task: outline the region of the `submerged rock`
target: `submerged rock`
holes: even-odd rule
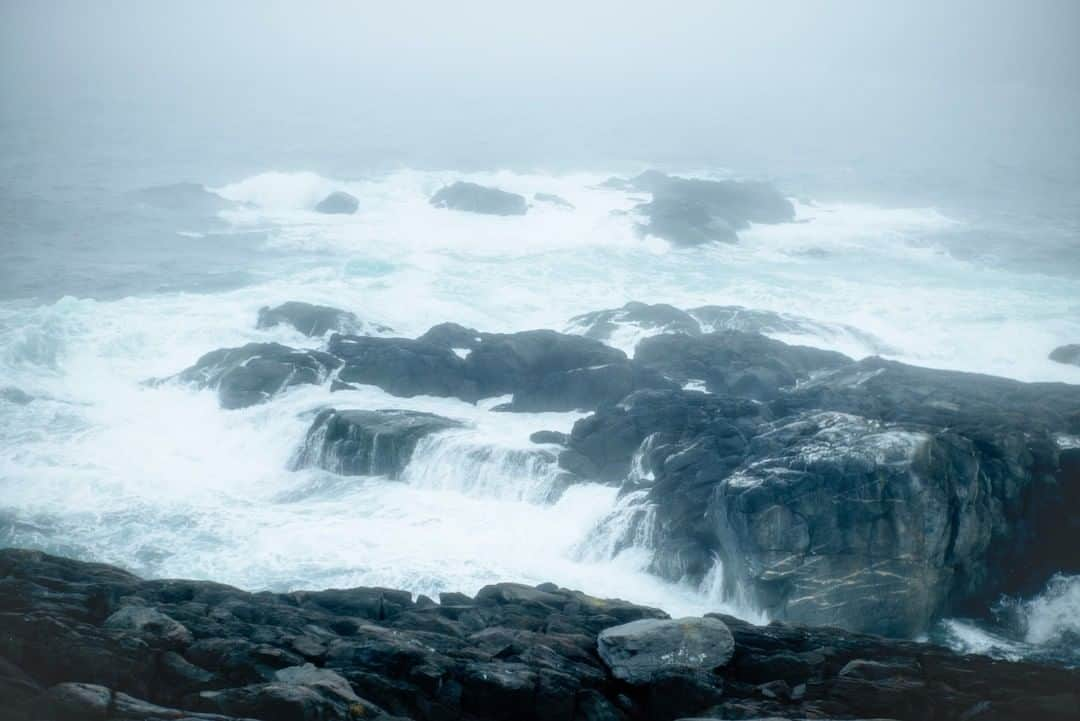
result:
[[[598,653],[615,677],[633,684],[642,684],[654,681],[664,672],[698,669],[712,671],[727,664],[734,654],[734,638],[726,625],[716,618],[682,618],[678,619],[644,619],[605,629],[598,635]]]
[[[1060,363],[1080,366],[1080,344],[1070,344],[1061,346],[1054,349],[1048,356],[1049,359]]]
[[[198,183],[182,182],[171,184],[151,187],[136,191],[132,194],[137,201],[153,207],[171,211],[182,211],[203,214],[212,214],[234,206],[234,203],[220,196]]]
[[[571,210],[575,208],[574,205],[560,196],[548,193],[541,193],[539,192],[534,194],[534,200],[550,204],[563,209]]]
[[[264,402],[288,388],[298,385],[323,383],[342,364],[339,359],[327,353],[310,350],[298,350],[275,343],[251,343],[241,347],[215,350],[204,355],[191,367],[176,375],[173,379],[202,388],[217,388],[221,408],[232,409],[242,408]]]
[[[293,461],[293,468],[317,467],[344,475],[379,475],[397,478],[407,465],[419,440],[430,434],[462,426],[460,422],[433,414],[406,410],[345,410],[325,409],[317,415],[302,446]]]
[[[359,206],[359,202],[356,197],[343,191],[334,191],[327,196],[314,207],[314,211],[325,214],[352,214],[356,212]]]
[[[431,197],[430,203],[436,207],[482,214],[505,216],[514,215],[524,215],[527,211],[527,203],[523,196],[498,189],[483,186],[470,182],[458,181],[441,189]]]
[[[18,405],[27,405],[33,401],[34,397],[16,387],[9,386],[0,388],[0,399]]]
[[[289,301],[274,307],[264,307],[259,310],[256,328],[267,329],[283,324],[291,326],[301,333],[310,337],[320,337],[331,331],[342,333],[362,334],[375,333],[381,334],[393,332],[388,326],[365,323],[353,313],[327,306],[294,301]]]
[[[4,719],[186,719],[233,721],[239,717],[291,721],[415,720],[546,721],[711,718],[891,718],[906,721],[963,717],[1002,721],[1031,717],[1059,721],[1076,717],[1080,671],[961,655],[930,645],[783,624],[753,625],[725,615],[672,620],[656,609],[592,597],[556,586],[503,583],[482,588],[474,598],[445,592],[437,605],[388,588],[354,588],[315,592],[251,593],[205,581],[143,580],[114,567],[59,558],[36,551],[0,550],[0,688],[4,689]],[[182,622],[193,638],[179,645],[131,625],[106,622],[125,607]]]

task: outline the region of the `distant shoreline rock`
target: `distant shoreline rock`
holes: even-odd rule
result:
[[[1048,358],[1053,361],[1065,364],[1080,366],[1080,344],[1068,344],[1056,348],[1049,354]]]
[[[523,196],[498,189],[463,181],[458,181],[439,190],[430,198],[430,204],[436,207],[487,215],[506,216],[525,215],[527,211],[527,202]]]
[[[695,246],[710,242],[736,242],[738,231],[748,228],[751,223],[772,224],[791,222],[795,219],[794,205],[770,183],[757,181],[711,180],[670,176],[655,170],[648,170],[633,178],[627,179],[611,178],[603,186],[631,192],[650,192],[653,200],[636,206],[636,210],[648,219],[637,227],[642,234],[656,236],[679,246]]]

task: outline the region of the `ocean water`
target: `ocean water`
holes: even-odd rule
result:
[[[412,337],[445,320],[493,331],[567,327],[574,315],[635,300],[679,305],[730,304],[800,314],[827,326],[849,325],[871,335],[829,332],[778,338],[863,356],[879,352],[913,364],[1080,384],[1080,369],[1047,360],[1053,346],[1080,341],[1080,276],[1077,250],[1060,241],[1075,229],[1060,218],[1028,228],[1031,263],[973,243],[981,232],[1016,237],[1016,223],[997,226],[990,216],[927,204],[850,202],[799,192],[796,223],[745,230],[738,244],[679,249],[635,232],[635,195],[598,187],[611,173],[397,171],[350,177],[279,171],[205,179],[204,187],[229,203],[209,209],[182,201],[167,209],[140,201],[134,182],[4,191],[0,262],[0,388],[18,388],[33,400],[0,394],[0,544],[40,548],[118,564],[151,576],[207,578],[255,590],[384,585],[427,594],[475,590],[495,581],[545,582],[662,607],[674,614],[725,611],[764,621],[746,605],[722,603],[716,573],[700,585],[665,582],[648,574],[649,544],[634,518],[620,515],[615,488],[585,484],[548,503],[554,476],[527,438],[536,429],[568,430],[580,414],[494,414],[494,398],[475,406],[451,399],[393,397],[371,387],[332,395],[324,388],[300,387],[263,406],[229,412],[218,408],[215,393],[143,381],[176,373],[210,350],[259,340],[313,348],[323,343],[285,329],[255,330],[257,309],[289,300],[329,304]],[[462,419],[467,428],[425,441],[400,480],[339,477],[316,469],[288,470],[314,413],[329,405],[340,408],[411,408]],[[1036,598],[1002,601],[1014,620],[992,628],[957,619],[935,631],[936,638],[966,650],[1016,656],[1048,654],[1075,639],[1079,581],[1061,577]],[[426,200],[440,185],[462,178],[525,194],[554,193],[574,204],[572,211],[536,202],[525,217],[487,217],[432,208]],[[359,198],[358,214],[333,217],[312,212],[313,205],[334,189]],[[631,351],[633,334],[618,340]]]

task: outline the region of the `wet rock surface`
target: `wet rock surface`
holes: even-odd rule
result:
[[[325,409],[317,415],[302,446],[293,461],[293,468],[317,467],[343,475],[382,475],[396,479],[407,465],[418,442],[427,435],[462,426],[460,422],[433,414],[406,410],[345,410]]]
[[[684,382],[693,380],[702,381],[710,392],[732,396],[769,400],[777,397],[782,389],[794,386],[796,382],[809,378],[813,373],[850,364],[852,359],[839,353],[809,347],[789,345],[758,334],[738,331],[722,331],[703,335],[668,334],[645,338],[638,345],[634,361],[674,379]]]
[[[241,347],[215,350],[204,355],[191,367],[174,376],[174,380],[199,387],[216,389],[221,407],[228,409],[238,409],[264,402],[292,386],[323,383],[341,364],[341,360],[325,352],[295,349],[276,343],[251,343]]]
[[[669,721],[679,718],[884,718],[905,720],[1075,718],[1080,671],[958,655],[934,646],[847,633],[836,629],[780,625],[754,626],[727,616],[671,620],[655,609],[595,598],[547,584],[535,587],[506,583],[485,587],[473,597],[443,593],[441,605],[398,591],[377,588],[254,594],[210,582],[140,579],[119,569],[22,550],[0,550],[0,684],[7,719],[260,719],[264,721],[503,719]],[[635,667],[632,684],[625,678],[628,662]]]
[[[690,391],[638,392],[577,422],[565,443],[568,450],[560,460],[581,475],[623,484],[623,494],[636,493],[637,506],[626,509],[652,524],[645,534],[633,523],[616,549],[650,537],[654,571],[670,579],[704,578],[720,560],[726,589],[737,589],[774,618],[903,636],[919,634],[943,614],[983,614],[1000,594],[1031,594],[1056,573],[1080,570],[1080,556],[1066,539],[1080,510],[1080,476],[1074,450],[1059,443],[1062,434],[1075,434],[1080,387],[1057,384],[1027,384],[1000,378],[919,368],[876,358],[824,368],[793,384],[820,356],[802,357],[803,350],[757,339],[752,362],[791,373],[783,384],[726,389],[766,400],[707,395]],[[655,340],[674,363],[700,363],[693,373],[741,373],[740,361],[669,351],[673,345],[689,347],[710,336],[669,335],[643,341],[637,357],[650,361],[649,340]]]

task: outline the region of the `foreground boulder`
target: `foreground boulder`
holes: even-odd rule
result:
[[[364,335],[369,334],[383,334],[392,332],[391,328],[382,325],[365,323],[353,313],[327,306],[294,301],[289,301],[274,307],[264,307],[259,310],[256,327],[261,330],[283,325],[288,325],[305,335],[311,337],[321,337],[329,331]]]
[[[674,670],[698,669],[711,672],[726,665],[734,653],[734,639],[724,622],[714,618],[683,618],[679,619],[644,619],[606,629],[598,635],[598,653],[615,677],[633,684],[650,683],[662,674]]]
[[[218,583],[178,580],[142,580],[117,568],[55,557],[35,551],[0,550],[0,687],[4,694],[4,717],[17,721],[37,719],[161,719],[313,721],[378,720],[666,721],[688,717],[739,718],[804,718],[979,719],[994,721],[1036,718],[1054,721],[1076,718],[1080,671],[958,655],[936,646],[778,624],[757,627],[724,615],[671,621],[660,610],[591,597],[546,583],[536,587],[507,583],[484,587],[473,597],[445,592],[439,604],[392,589],[362,588],[309,592],[251,594]],[[138,618],[171,619],[191,635],[160,634],[169,624],[139,622]],[[124,623],[106,623],[125,608],[147,609]]]
[[[1056,362],[1073,365],[1080,366],[1080,344],[1070,344],[1061,346],[1056,348],[1049,354],[1048,358]]]
[[[204,355],[191,367],[176,375],[173,379],[202,388],[213,388],[217,390],[221,408],[238,409],[264,402],[293,386],[308,384],[322,384],[342,362],[331,354],[312,350],[298,350],[275,343],[250,343],[241,347],[216,350]]]
[[[428,413],[404,410],[345,410],[325,409],[317,415],[302,446],[293,461],[293,468],[317,467],[343,475],[380,475],[397,478],[407,465],[418,442],[427,435],[462,426],[461,422]]]
[[[359,203],[358,199],[350,194],[343,191],[334,191],[327,196],[314,207],[315,212],[326,214],[352,214],[356,212],[359,207]]]
[[[523,196],[469,182],[458,181],[437,191],[430,199],[430,203],[436,207],[482,214],[505,216],[524,215],[527,211],[527,203]]]

